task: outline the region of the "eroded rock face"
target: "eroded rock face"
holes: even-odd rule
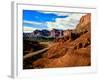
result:
[[[76,27],[77,32],[79,32],[90,31],[91,27],[91,14],[89,13],[86,15],[82,16],[79,23]]]
[[[91,25],[90,27],[91,21],[91,14],[87,14],[87,15],[82,16],[78,25],[77,25],[75,30],[72,30],[71,34],[70,34],[66,37],[65,37],[55,40],[53,47],[52,45],[51,47],[46,53],[44,57],[44,53],[42,58],[37,60],[38,61],[33,61],[33,67],[45,68],[54,67],[67,67],[82,66],[90,66],[91,64],[91,53],[90,55],[91,51],[90,53],[91,49],[91,36],[90,38],[91,34],[90,29]]]

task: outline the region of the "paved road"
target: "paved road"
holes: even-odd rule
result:
[[[45,48],[41,50],[35,52],[29,53],[23,56],[24,59],[28,58],[41,53],[49,49],[50,47],[46,48]]]
[[[41,50],[35,52],[29,53],[23,56],[23,59],[25,59],[33,56],[41,53],[44,52],[50,48],[53,44],[50,42],[41,42],[41,44],[45,44],[49,46],[48,47]]]

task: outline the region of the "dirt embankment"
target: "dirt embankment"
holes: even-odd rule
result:
[[[91,27],[91,14],[87,14],[87,15],[82,16],[78,25],[77,25],[75,30],[71,30],[70,34],[62,38],[58,39],[55,40],[53,46],[51,46],[51,47],[48,51],[43,54],[41,58],[37,60],[32,62],[33,69],[34,68],[47,68],[51,67],[49,68],[54,67],[67,67],[82,66],[90,66],[91,64],[91,53],[90,55],[91,51],[90,53],[91,49],[91,31],[90,33],[91,29],[90,31]]]

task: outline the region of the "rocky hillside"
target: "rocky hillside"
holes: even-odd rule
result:
[[[41,58],[37,60],[32,62],[33,69],[34,68],[47,68],[51,67],[49,68],[54,67],[67,67],[82,66],[90,66],[91,64],[91,31],[90,33],[91,29],[90,31],[91,25],[91,14],[87,14],[83,16],[82,16],[80,20],[78,25],[77,25],[75,30],[71,30],[70,34],[68,34],[68,35],[58,39],[54,40],[54,43],[48,51],[43,54]]]
[[[76,27],[77,32],[78,32],[91,31],[91,26],[90,28],[91,24],[91,14],[89,13],[86,15],[82,16],[79,23]]]

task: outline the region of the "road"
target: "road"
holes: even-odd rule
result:
[[[48,47],[41,50],[35,52],[29,53],[23,56],[23,59],[26,59],[33,56],[41,53],[44,52],[49,49],[52,45],[52,43],[50,42],[42,42],[39,44],[44,44],[48,45]]]

